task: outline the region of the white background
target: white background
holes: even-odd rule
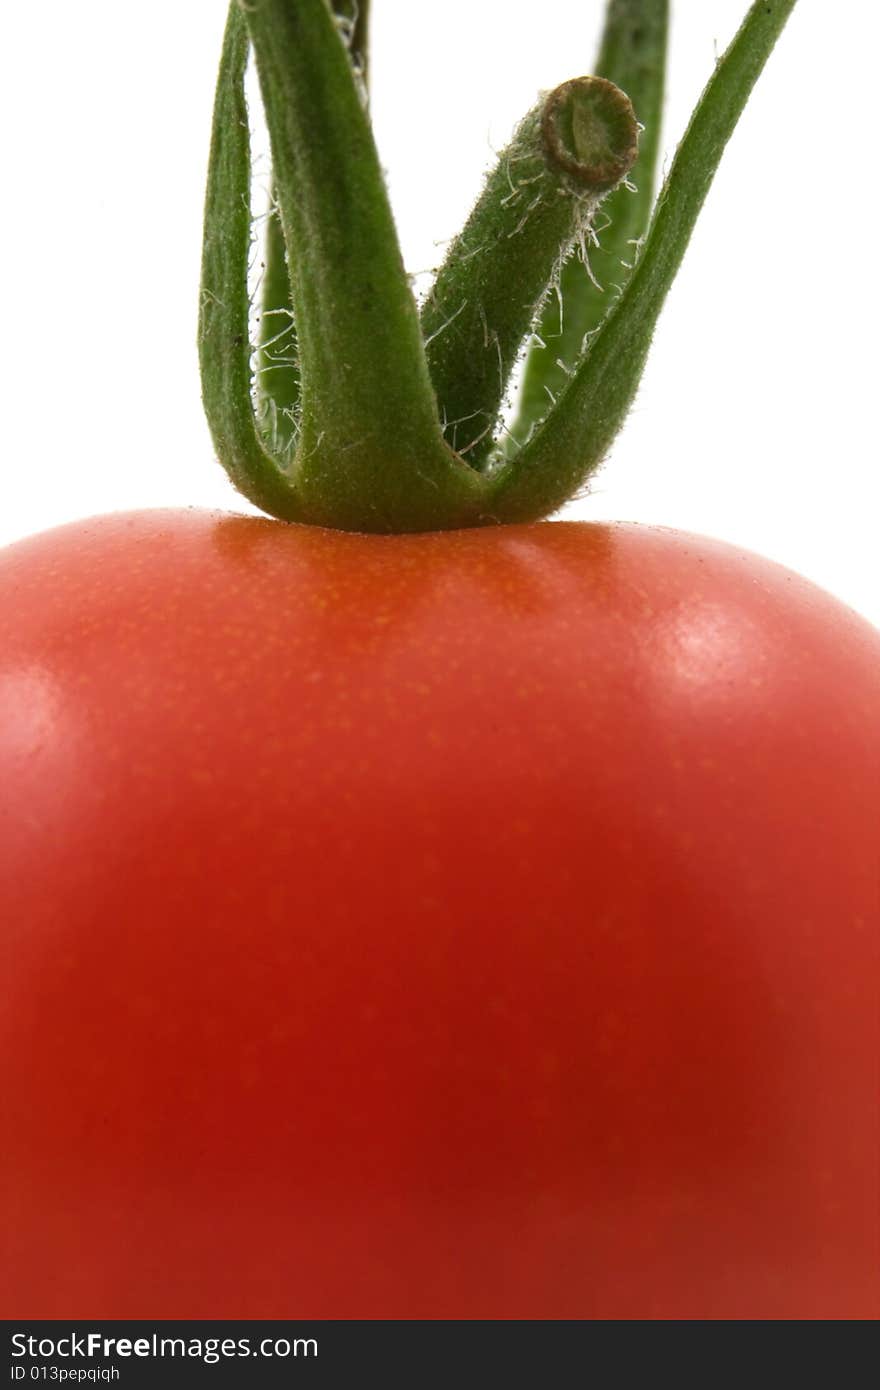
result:
[[[878,6],[866,0],[801,0],[730,145],[666,311],[634,412],[589,497],[571,507],[571,516],[643,520],[709,533],[763,552],[804,572],[880,623],[880,584],[874,539],[878,514],[876,197],[873,172]],[[4,217],[0,226],[4,416],[0,542],[98,511],[171,504],[246,509],[215,462],[201,411],[194,341],[202,196],[213,88],[225,12],[225,0],[153,0],[148,4],[46,2],[6,6],[0,118],[4,135]],[[373,114],[408,266],[414,272],[434,265],[468,210],[486,166],[538,91],[590,68],[603,7],[597,0],[373,0]],[[676,0],[664,145],[670,156],[714,60],[745,13],[746,0]]]

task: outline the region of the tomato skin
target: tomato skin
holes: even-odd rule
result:
[[[5,1317],[869,1319],[880,1313],[878,1207],[880,637],[862,620],[794,574],[718,543],[643,527],[556,523],[415,537],[362,537],[195,511],[98,518],[12,546],[0,555],[0,912],[4,931],[0,1090],[5,1135],[0,1161],[0,1304]]]

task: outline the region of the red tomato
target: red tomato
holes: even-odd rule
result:
[[[717,543],[637,526],[558,524],[394,538],[353,536],[236,517],[157,512],[81,523],[11,547],[0,558],[3,993],[2,1306],[5,1317],[867,1319],[878,1315],[878,871],[880,636],[849,611],[790,572]]]

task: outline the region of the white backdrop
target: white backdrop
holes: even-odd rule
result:
[[[880,577],[874,538],[878,508],[875,198],[871,163],[880,7],[863,0],[801,0],[727,153],[664,317],[635,410],[590,495],[570,508],[571,516],[643,520],[710,533],[763,552],[807,574],[880,623]],[[94,512],[171,504],[246,509],[215,462],[201,411],[194,341],[202,195],[214,79],[225,12],[225,0],[153,0],[147,5],[46,0],[41,5],[9,5],[3,19],[7,61],[0,93],[6,210],[0,229],[4,317],[0,345],[5,418],[0,542]],[[374,0],[372,87],[374,120],[410,270],[430,268],[463,219],[491,157],[540,90],[590,68],[601,17],[600,0]],[[715,58],[736,29],[748,0],[676,0],[664,144],[670,155]]]

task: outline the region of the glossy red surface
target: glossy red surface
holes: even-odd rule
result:
[[[717,543],[648,528],[559,523],[422,537],[366,538],[197,512],[105,517],[43,535],[0,554],[0,918],[2,929],[0,1307],[6,1317],[871,1318],[878,1312],[878,881],[880,636],[843,607],[791,573]]]

